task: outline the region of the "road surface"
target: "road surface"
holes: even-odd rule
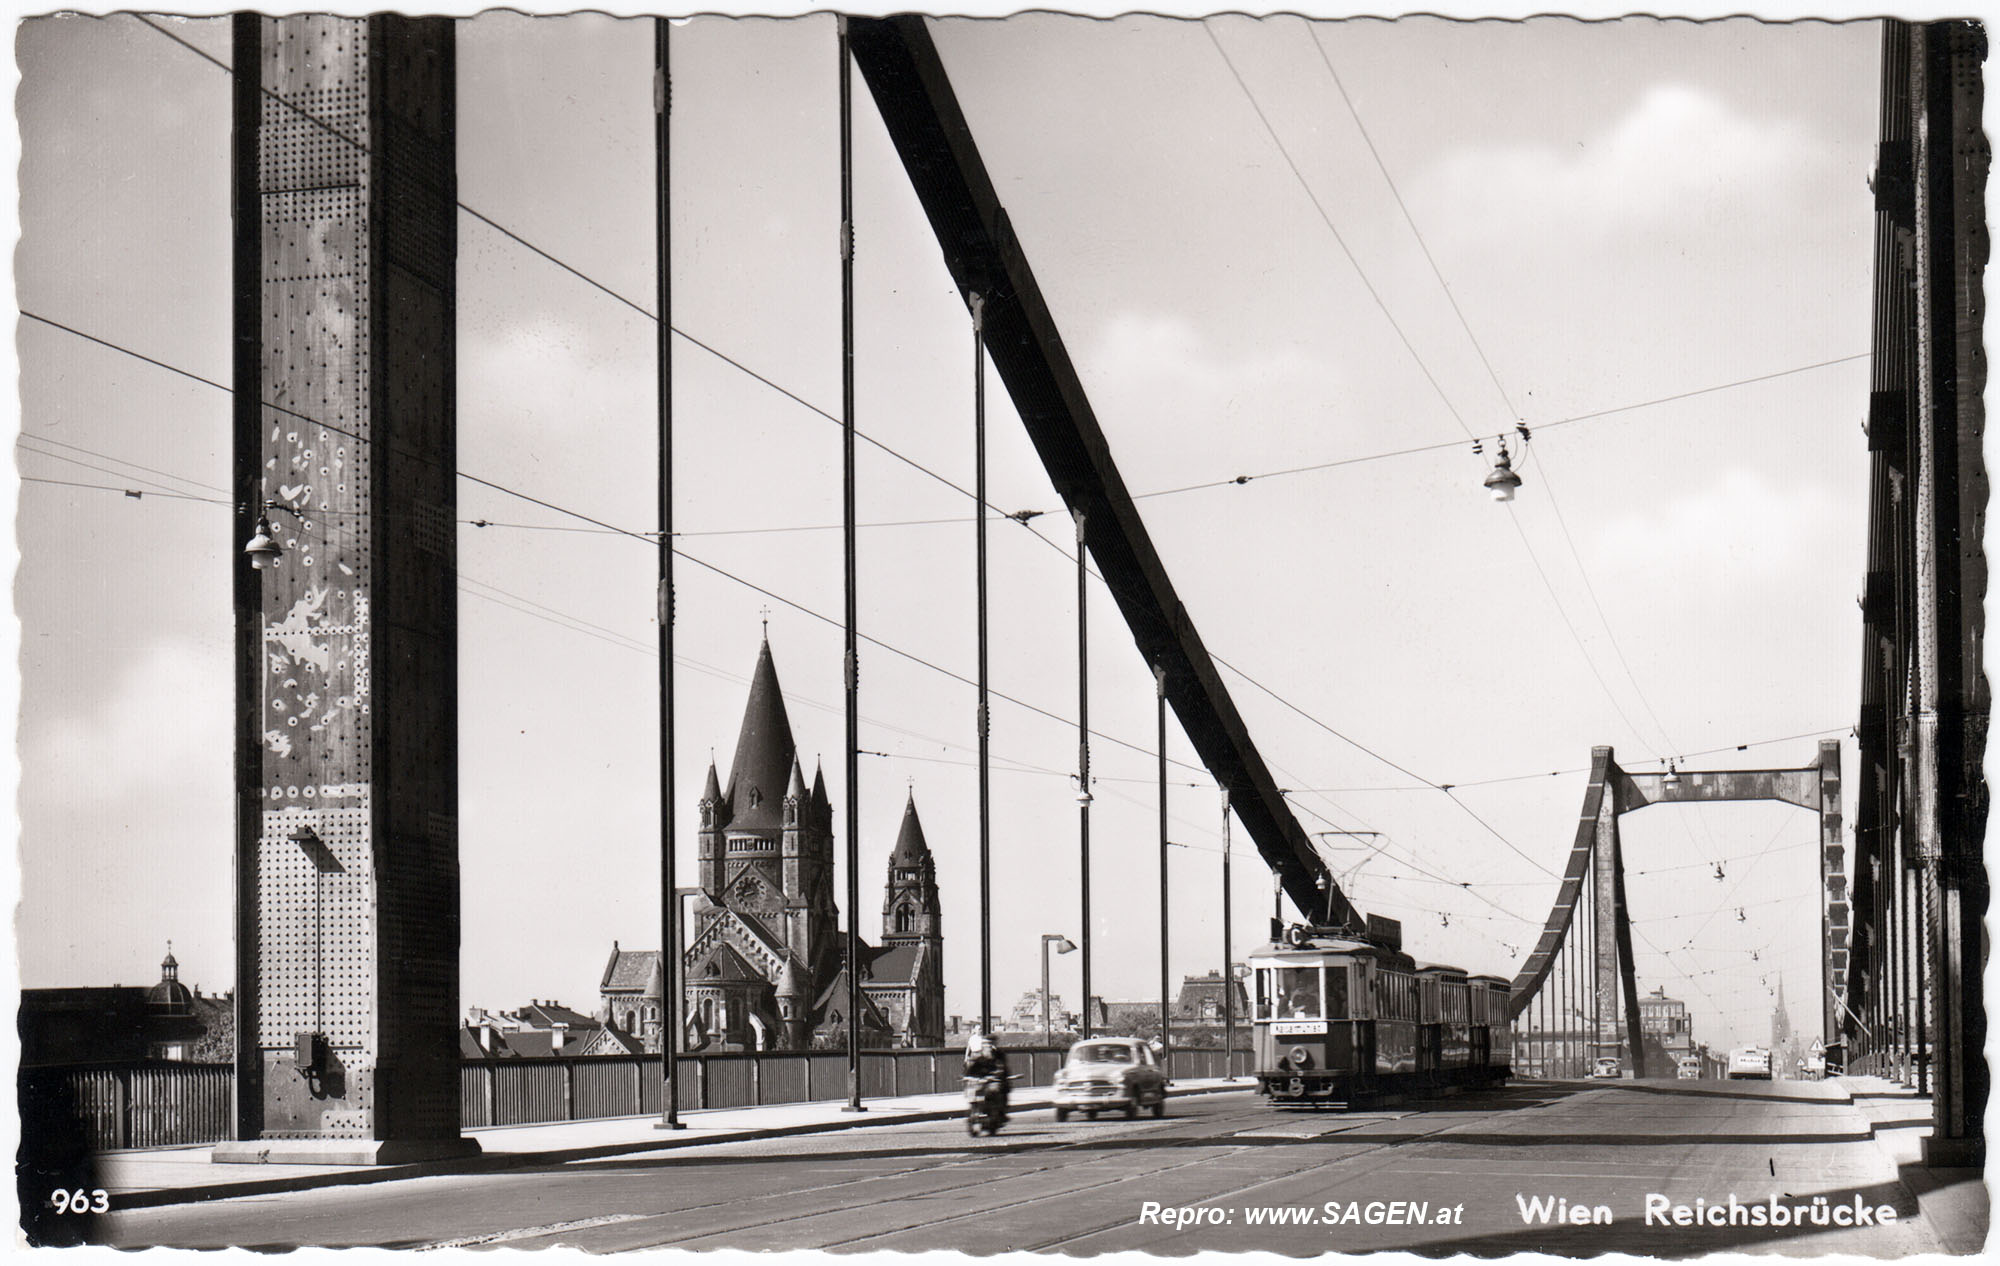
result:
[[[1276,1112],[1248,1090],[1173,1099],[1166,1119],[1055,1122],[1047,1109],[1022,1114],[999,1137],[971,1139],[956,1120],[880,1126],[476,1175],[438,1177],[118,1212],[105,1219],[101,1238],[118,1246],[580,1247],[598,1252],[669,1246],[682,1249],[1101,1253],[1265,1250],[1298,1255],[1394,1248],[1433,1254],[1537,1251],[1581,1255],[1620,1251],[1659,1257],[1725,1251],[1891,1255],[1941,1251],[1851,1106],[1764,1097],[1758,1082],[1727,1094],[1688,1094],[1671,1083],[1611,1083],[1533,1083],[1364,1114]]]

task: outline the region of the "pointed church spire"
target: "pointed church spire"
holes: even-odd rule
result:
[[[733,826],[775,829],[780,825],[782,802],[795,758],[795,744],[767,639],[761,645],[730,774],[731,806],[734,812]]]
[[[890,862],[891,868],[916,868],[932,860],[914,802],[913,787],[909,793],[904,814]]]

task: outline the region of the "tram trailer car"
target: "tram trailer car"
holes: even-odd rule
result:
[[[1511,1030],[1508,1015],[1511,983],[1502,977],[1479,975],[1467,978],[1471,990],[1473,1057],[1474,1068],[1484,1070],[1479,1082],[1490,1085],[1504,1083],[1511,1074]]]
[[[1442,965],[1418,966],[1420,1029],[1420,1079],[1428,1088],[1443,1089],[1475,1084],[1472,1055],[1470,987],[1464,969]]]
[[[1398,950],[1325,929],[1294,928],[1285,938],[1250,954],[1255,993],[1253,1024],[1259,1091],[1279,1105],[1344,1106],[1396,1094],[1429,1092],[1446,1087],[1494,1084],[1507,1076],[1506,982],[1496,977],[1469,977],[1459,968],[1418,965]]]

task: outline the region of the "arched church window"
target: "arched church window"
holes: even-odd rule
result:
[[[901,933],[907,933],[912,930],[913,920],[911,908],[906,905],[898,907],[896,914],[896,932]]]

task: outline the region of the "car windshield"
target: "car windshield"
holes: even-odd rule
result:
[[[1072,1050],[1069,1058],[1071,1063],[1112,1063],[1127,1064],[1135,1062],[1134,1055],[1130,1047],[1115,1043],[1092,1043],[1078,1046]]]

